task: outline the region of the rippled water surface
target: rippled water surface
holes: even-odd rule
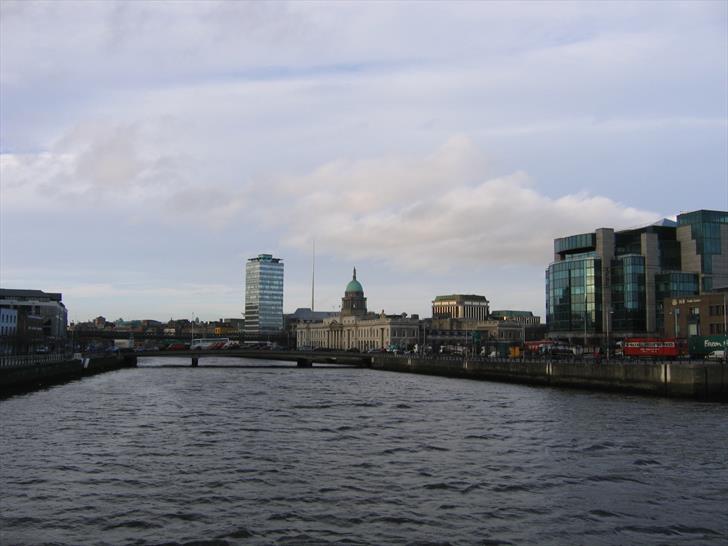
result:
[[[356,369],[281,369],[207,368],[204,364],[247,363],[241,360],[201,359],[199,368],[164,368],[170,359],[140,359],[140,368],[113,372],[0,401],[2,424],[0,432],[0,543],[5,544],[342,544],[728,544],[728,406],[391,373]]]

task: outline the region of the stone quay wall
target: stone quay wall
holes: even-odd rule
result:
[[[81,358],[66,358],[54,361],[46,359],[38,362],[17,363],[9,360],[0,367],[0,393],[9,394],[20,391],[29,391],[46,387],[50,385],[114,370],[136,366],[136,357],[131,353],[111,356],[93,356]]]
[[[371,358],[371,368],[380,370],[427,374],[453,377],[561,387],[635,393],[670,397],[728,401],[728,367],[725,363],[696,361],[687,362],[669,361],[649,362],[639,361],[623,361],[604,363],[551,360],[434,358],[406,356],[377,355]]]

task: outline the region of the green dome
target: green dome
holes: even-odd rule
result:
[[[361,284],[355,279],[354,279],[348,283],[346,287],[346,292],[363,292],[363,289]]]
[[[354,267],[353,273],[353,277],[351,281],[347,285],[345,291],[347,293],[352,292],[356,292],[363,293],[363,288],[361,284],[357,281],[356,276],[356,270]]]

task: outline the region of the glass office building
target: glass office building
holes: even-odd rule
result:
[[[254,258],[249,259],[246,264],[245,285],[245,339],[259,340],[271,335],[279,334],[283,329],[283,288],[284,266],[281,259],[275,258],[269,254],[261,254]]]
[[[677,230],[678,238],[681,242],[683,260],[690,269],[700,274],[701,292],[708,292],[728,285],[727,259],[728,240],[728,212],[722,211],[702,210],[683,214],[677,217]]]
[[[558,331],[582,334],[586,337],[601,331],[601,262],[593,251],[565,255],[563,261],[552,264],[547,272],[546,281],[547,300],[546,302],[548,328]]]
[[[594,232],[574,235],[554,240],[554,260],[546,270],[546,320],[550,337],[576,343],[601,344],[608,338],[664,335],[664,299],[700,294],[728,284],[728,212],[702,210],[678,215],[677,221],[663,220],[650,226],[617,232],[609,228],[600,228]]]

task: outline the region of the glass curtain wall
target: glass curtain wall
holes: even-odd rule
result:
[[[547,323],[550,331],[561,332],[585,333],[585,338],[601,331],[601,260],[597,259],[593,252],[570,255],[563,261],[551,264],[546,273],[546,301]]]
[[[646,328],[646,302],[645,279],[645,261],[642,255],[625,255],[613,260],[611,270],[612,315],[613,324],[612,328],[615,333],[622,333],[644,332]]]
[[[675,334],[673,332],[665,332],[664,299],[671,298],[699,295],[699,275],[696,273],[690,273],[673,271],[673,272],[662,273],[655,276],[656,296],[656,326],[658,332],[662,332],[669,337]]]
[[[280,260],[268,255],[262,255],[257,258],[249,260],[246,265],[245,310],[245,331],[246,337],[253,337],[276,334],[283,330],[283,269],[284,265]]]
[[[678,215],[678,225],[691,225],[692,239],[696,241],[696,249],[701,258],[701,268],[703,275],[703,282],[702,291],[707,292],[713,290],[713,256],[721,253],[721,247],[720,224],[728,224],[728,212],[703,210],[690,213]]]

